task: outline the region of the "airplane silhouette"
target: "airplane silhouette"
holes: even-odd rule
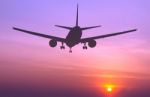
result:
[[[114,33],[102,35],[98,36],[85,38],[81,38],[82,36],[82,31],[95,28],[100,27],[102,26],[97,26],[87,27],[81,28],[78,24],[78,4],[77,7],[77,12],[76,19],[76,23],[75,27],[69,27],[57,25],[54,26],[70,30],[66,38],[57,37],[48,35],[35,32],[31,31],[29,31],[22,29],[14,27],[12,28],[15,30],[30,34],[46,38],[51,39],[49,42],[50,47],[55,47],[57,46],[57,42],[61,42],[62,44],[62,46],[60,46],[60,49],[65,49],[64,42],[70,49],[70,51],[68,52],[72,53],[72,47],[76,46],[77,44],[82,43],[84,44],[83,49],[87,49],[86,43],[88,43],[88,46],[92,48],[96,46],[96,44],[97,44],[95,40],[98,39],[109,37],[118,35],[127,33],[136,31],[138,29],[134,29],[126,31]]]

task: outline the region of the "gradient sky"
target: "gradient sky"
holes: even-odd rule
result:
[[[87,97],[150,97],[150,56],[150,18],[150,1],[148,0],[76,0],[1,0],[0,3],[0,44],[0,96],[14,97]],[[44,34],[48,34],[60,37],[64,37],[68,34],[67,30],[54,27],[56,24],[69,26],[73,27],[75,24],[76,8],[77,2],[79,5],[79,23],[81,27],[97,25],[102,25],[101,28],[90,30],[83,32],[83,37],[87,37],[133,29],[138,28],[136,32],[109,38],[97,40],[97,47],[86,51],[82,50],[82,44],[74,47],[72,54],[68,53],[69,49],[68,47],[64,52],[59,49],[61,44],[59,43],[56,48],[50,48],[48,44],[49,39],[41,38],[12,30],[12,26],[39,32]],[[111,94],[107,94],[105,88],[106,85],[114,85],[114,92]]]

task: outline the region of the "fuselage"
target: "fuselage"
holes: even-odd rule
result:
[[[82,31],[80,27],[79,26],[75,26],[75,27],[71,29],[66,38],[66,45],[71,48],[79,43],[82,35]]]

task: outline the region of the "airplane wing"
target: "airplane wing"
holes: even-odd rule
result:
[[[118,35],[122,34],[126,34],[127,33],[136,31],[138,29],[132,29],[134,30],[130,30],[121,32],[114,33],[103,35],[93,37],[85,38],[81,39],[80,42],[87,42],[91,40],[97,40],[95,39],[105,38]]]
[[[13,29],[19,31],[30,34],[35,35],[41,37],[52,39],[53,39],[60,42],[65,42],[65,39],[63,38],[52,36],[48,35],[35,32],[29,31],[22,29],[14,27],[13,28]]]

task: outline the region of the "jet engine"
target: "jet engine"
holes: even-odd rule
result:
[[[56,47],[57,45],[57,41],[55,40],[50,40],[49,43],[50,47]]]
[[[88,42],[88,46],[92,48],[96,46],[96,41],[95,40],[91,40]]]

